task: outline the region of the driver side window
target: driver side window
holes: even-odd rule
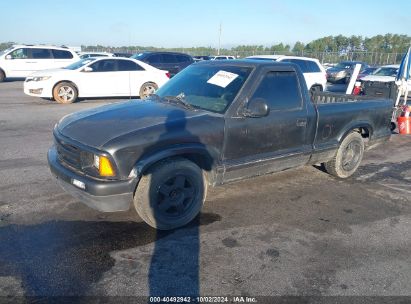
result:
[[[11,55],[12,59],[27,59],[28,57],[28,49],[24,48],[19,48],[21,49],[17,49],[10,53],[9,55]]]

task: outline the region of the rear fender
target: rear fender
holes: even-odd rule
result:
[[[356,121],[351,123],[344,128],[342,130],[339,134],[337,138],[339,143],[341,143],[347,135],[351,133],[354,130],[359,130],[363,129],[368,135],[368,138],[371,138],[373,133],[373,129],[371,125],[368,122],[364,121]]]

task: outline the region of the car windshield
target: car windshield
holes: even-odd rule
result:
[[[6,49],[2,51],[0,51],[0,56],[1,56],[8,52],[12,50],[13,48],[12,47],[7,49]]]
[[[378,76],[396,76],[398,71],[398,68],[392,67],[382,67],[378,69],[373,73],[373,75]]]
[[[175,76],[157,91],[156,94],[165,101],[175,99],[177,99],[194,108],[198,108],[218,113],[224,113],[228,107],[235,98],[251,72],[252,68],[248,67],[230,66],[205,66],[199,65],[197,66],[190,66]]]
[[[81,59],[81,60],[69,65],[65,67],[64,68],[64,69],[75,70],[76,70],[86,65],[87,64],[92,62],[96,60],[96,58],[84,58],[86,59]]]
[[[137,53],[139,54],[135,54],[130,57],[136,59],[138,60],[141,59],[145,57],[146,53]]]
[[[352,65],[352,63],[342,62],[338,63],[335,67],[335,68],[342,69],[350,69]]]

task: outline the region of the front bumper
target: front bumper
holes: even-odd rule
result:
[[[333,83],[338,82],[346,78],[346,75],[327,75],[327,81]]]
[[[124,211],[128,210],[133,199],[133,194],[138,181],[137,177],[126,180],[98,180],[85,175],[79,174],[67,168],[60,163],[58,159],[56,148],[53,145],[48,152],[48,162],[52,174],[57,180],[59,184],[65,191],[91,208],[104,212],[109,212]],[[73,181],[78,181],[84,184],[84,189],[79,188],[73,184]]]
[[[46,98],[52,98],[52,88],[51,84],[47,81],[28,81],[30,82],[25,81],[24,84],[24,93],[30,96]]]

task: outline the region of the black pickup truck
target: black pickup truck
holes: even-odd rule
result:
[[[390,139],[390,121],[393,102],[389,100],[325,93],[309,95],[302,73],[296,65],[289,63],[277,63],[248,60],[226,61],[206,61],[194,64],[175,76],[148,99],[122,102],[71,114],[61,119],[54,129],[54,144],[48,152],[48,160],[52,172],[65,190],[89,206],[104,212],[128,210],[132,203],[142,219],[157,229],[171,229],[187,224],[199,213],[206,196],[207,187],[309,164],[323,163],[329,173],[339,178],[347,178],[355,172],[361,161],[365,149]]]

